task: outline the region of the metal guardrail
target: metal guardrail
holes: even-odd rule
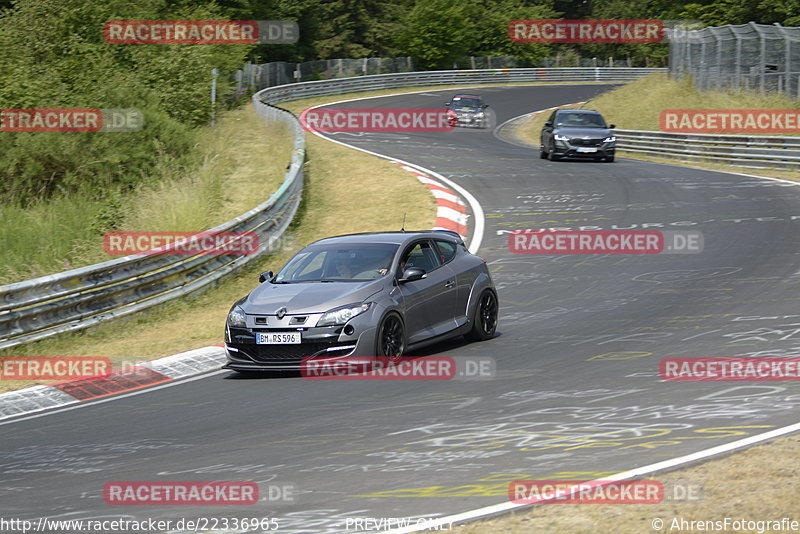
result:
[[[302,191],[305,150],[304,132],[296,118],[288,112],[272,105],[289,100],[359,91],[410,86],[491,84],[534,82],[567,82],[622,83],[666,69],[648,69],[601,67],[497,69],[458,71],[440,71],[376,75],[292,84],[264,89],[252,97],[259,117],[279,120],[288,124],[294,135],[294,149],[290,166],[282,185],[269,199],[252,210],[209,231],[252,231],[259,235],[259,251],[255,254],[244,256],[225,256],[205,255],[193,256],[135,255],[0,287],[0,350],[61,333],[82,329],[106,320],[121,317],[202,289],[243,266],[268,251],[289,225],[299,205]]]
[[[800,167],[800,137],[791,137],[671,133],[655,131],[625,130],[615,130],[618,150],[639,153],[655,157],[674,158],[690,161],[704,161],[753,168],[772,168],[796,170]]]
[[[435,71],[373,75],[339,79],[296,83],[266,89],[260,93],[268,97],[272,104],[309,97],[330,95],[348,92],[377,90],[411,86],[456,85],[460,86],[490,84],[542,82],[559,83],[571,82],[584,83],[625,83],[658,72],[667,72],[665,68],[588,67],[569,67],[567,68],[541,68],[495,69],[448,71]]]
[[[289,168],[279,189],[260,205],[228,222],[209,230],[213,232],[255,232],[259,238],[259,251],[250,255],[208,255],[186,256],[162,255],[133,255],[60,273],[0,287],[0,350],[60,333],[85,328],[106,320],[123,316],[202,289],[271,250],[290,223],[299,205],[303,183],[303,165],[305,158],[305,136],[297,120],[289,112],[265,105],[259,99],[253,99],[260,118],[283,121],[288,124],[294,134],[294,148]]]

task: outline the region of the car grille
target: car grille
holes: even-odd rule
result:
[[[591,139],[575,138],[570,139],[570,144],[574,146],[591,147],[600,147],[603,143],[603,139]]]
[[[305,358],[313,356],[315,353],[337,346],[329,343],[300,343],[302,344],[280,345],[248,345],[245,347],[239,346],[241,351],[245,353],[257,362],[265,363],[278,362],[283,363],[300,362]],[[337,350],[332,353],[337,355]]]

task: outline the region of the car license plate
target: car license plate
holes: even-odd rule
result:
[[[301,332],[295,332],[289,333],[283,332],[277,333],[256,333],[256,344],[301,344]]]
[[[598,148],[588,147],[580,147],[576,148],[577,152],[586,153],[593,153],[597,152]]]

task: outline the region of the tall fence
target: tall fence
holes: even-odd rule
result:
[[[800,27],[783,27],[779,25],[763,25],[752,23],[741,25],[730,25],[692,30],[670,30],[670,73],[677,78],[690,74],[699,89],[739,88],[764,92],[781,92],[800,99]]]

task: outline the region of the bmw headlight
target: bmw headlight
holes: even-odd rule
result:
[[[569,138],[566,136],[557,134],[553,136],[556,141],[560,141],[564,142],[568,141]]]
[[[246,327],[246,315],[244,311],[239,305],[233,307],[230,311],[228,315],[227,322],[230,327],[242,328]]]
[[[615,136],[610,136],[606,138],[605,138],[603,142],[606,143],[612,143],[616,141]]]
[[[317,327],[325,326],[342,325],[358,315],[368,310],[370,306],[370,303],[363,303],[361,304],[349,305],[333,309],[323,314],[317,323]]]

